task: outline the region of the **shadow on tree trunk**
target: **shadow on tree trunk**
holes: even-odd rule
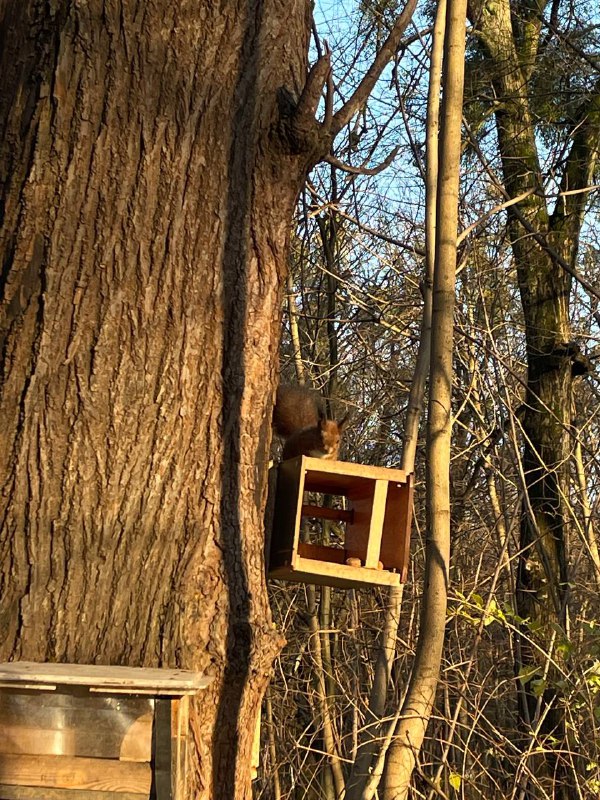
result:
[[[246,7],[245,31],[235,90],[237,112],[232,119],[227,206],[226,235],[222,267],[223,353],[221,368],[223,401],[222,414],[223,454],[221,480],[221,544],[223,551],[224,580],[229,611],[226,638],[226,666],[213,735],[213,797],[235,797],[236,767],[239,754],[239,728],[244,692],[249,676],[253,635],[250,620],[250,601],[249,584],[243,557],[242,522],[244,515],[239,507],[240,489],[240,427],[245,376],[246,325],[247,267],[247,233],[251,224],[252,182],[248,174],[253,168],[254,143],[257,135],[256,114],[258,74],[260,56],[259,35],[262,24],[262,4],[253,15],[256,4],[248,0]],[[230,735],[238,727],[238,736]]]

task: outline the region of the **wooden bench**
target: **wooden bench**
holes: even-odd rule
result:
[[[212,680],[192,671],[88,665],[11,662],[0,664],[0,800],[140,800],[145,797],[160,800],[178,800],[184,796],[187,771],[188,698],[207,686]]]

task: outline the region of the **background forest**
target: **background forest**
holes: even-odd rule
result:
[[[596,3],[579,0],[459,0],[370,2],[129,0],[5,1],[0,11],[0,661],[186,669],[212,679],[190,706],[184,797],[205,800],[389,800],[449,798],[531,800],[596,800],[600,796],[599,467],[600,244],[597,235],[600,133],[600,19]],[[327,399],[331,416],[351,413],[342,458],[416,472],[411,571],[404,589],[339,591],[264,580],[265,509],[273,405],[278,379],[315,386]],[[90,787],[86,777],[56,758],[52,745],[25,755],[25,770],[0,746],[0,796],[14,798],[48,796]],[[137,797],[153,793],[157,758],[143,766]],[[262,706],[260,760],[253,748]]]
[[[572,144],[590,121],[599,130],[600,19],[592,4],[573,0],[512,3],[511,31],[526,88],[520,122],[535,145],[529,186],[511,185],[510,156],[498,131],[508,98],[511,68],[491,45],[483,6],[470,5],[466,65],[454,353],[452,487],[452,553],[445,649],[436,704],[414,777],[413,797],[513,798],[600,797],[600,559],[597,538],[600,521],[600,390],[597,367],[600,354],[600,253],[596,157],[587,160],[585,181],[566,180]],[[353,413],[341,458],[362,463],[399,467],[402,462],[404,427],[420,338],[425,280],[425,125],[433,7],[419,7],[398,59],[384,74],[372,96],[338,140],[336,156],[312,171],[297,206],[284,317],[281,380],[314,385],[328,398],[333,413]],[[416,495],[409,581],[405,587],[383,725],[369,712],[369,698],[382,645],[388,599],[384,590],[343,590],[272,583],[270,593],[275,620],[286,640],[264,703],[260,769],[255,798],[356,798],[352,769],[359,749],[369,738],[378,754],[390,746],[386,734],[406,691],[417,640],[424,562],[424,452],[421,439],[416,454]],[[544,609],[552,581],[536,583],[535,609],[524,615],[524,568],[522,527],[528,472],[524,459],[528,375],[523,255],[518,246],[536,239],[539,229],[559,231],[561,211],[573,200],[579,225],[566,248],[553,233],[547,238],[570,270],[565,291],[573,359],[573,391],[558,399],[569,446],[563,464],[569,483],[560,500],[567,508],[556,619]],[[399,11],[394,0],[317,4],[313,48],[331,47],[336,104],[347,98]],[[539,770],[539,756],[554,749],[557,758],[549,774]],[[539,226],[530,231],[523,216],[531,211]],[[397,150],[396,158],[384,171],[373,170]],[[515,220],[525,227],[515,236]],[[536,655],[527,657],[525,641]]]

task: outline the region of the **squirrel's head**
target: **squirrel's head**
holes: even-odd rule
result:
[[[349,415],[347,413],[342,419],[338,421],[326,419],[322,414],[319,419],[319,426],[325,459],[336,459],[338,455],[341,441],[341,436],[348,420]]]

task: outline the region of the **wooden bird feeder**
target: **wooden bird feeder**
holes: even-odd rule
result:
[[[160,800],[179,800],[184,797],[187,779],[188,698],[207,686],[212,680],[194,672],[178,670],[22,662],[0,663],[0,799],[5,800],[140,800],[145,797]]]
[[[269,558],[269,574],[271,578],[335,586],[356,588],[368,585],[395,586],[407,580],[412,510],[413,476],[399,470],[301,456],[281,463],[270,470],[270,501],[267,511],[267,531],[270,535]],[[334,546],[329,542],[316,543],[301,540],[302,519],[329,519],[341,523],[337,528],[345,528],[344,539]],[[323,507],[308,501],[307,492],[346,497],[346,508]]]

